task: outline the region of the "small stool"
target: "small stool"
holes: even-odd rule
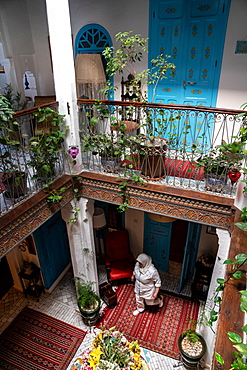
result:
[[[100,296],[110,309],[114,308],[117,304],[117,296],[115,292],[113,291],[111,283],[105,282],[99,285]]]

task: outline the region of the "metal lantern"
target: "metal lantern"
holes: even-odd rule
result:
[[[71,146],[68,151],[70,155],[71,155],[73,159],[75,159],[79,152],[79,148],[75,146]]]

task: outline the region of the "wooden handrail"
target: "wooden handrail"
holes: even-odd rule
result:
[[[44,108],[58,106],[58,101],[53,101],[55,102],[52,102],[44,104],[27,109],[16,112],[13,114],[13,118],[17,118],[28,114],[31,114],[38,111],[38,108]]]
[[[181,110],[185,110],[192,111],[190,110],[205,112],[223,114],[228,114],[237,115],[241,113],[245,113],[247,114],[245,111],[241,110],[230,109],[210,107],[195,106],[189,105],[178,105],[168,104],[152,103],[148,103],[128,101],[118,101],[104,100],[82,99],[78,99],[77,102],[79,104],[96,104],[98,103],[108,105],[113,105],[128,106],[157,108],[164,109]]]

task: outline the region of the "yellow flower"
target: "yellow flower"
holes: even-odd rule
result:
[[[97,338],[98,337],[101,342],[103,338],[103,332],[102,331],[98,334]]]
[[[140,354],[136,353],[134,355],[134,359],[135,361],[139,361],[140,357]]]
[[[96,367],[100,360],[100,355],[104,352],[102,352],[100,347],[98,347],[94,349],[90,352],[90,356],[88,360],[89,366],[93,368],[94,369],[96,369]]]
[[[131,366],[131,369],[137,370],[142,368],[142,364],[143,365],[141,360],[137,361],[136,360],[134,364],[135,365]]]

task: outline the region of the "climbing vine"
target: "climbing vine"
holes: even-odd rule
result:
[[[228,259],[224,261],[224,264],[232,266],[232,270],[227,278],[227,279],[218,278],[217,281],[218,285],[215,291],[214,300],[214,304],[213,308],[210,312],[210,317],[207,323],[208,327],[209,325],[213,331],[213,323],[217,321],[222,300],[221,295],[227,283],[231,280],[237,280],[242,278],[243,274],[241,270],[242,267],[247,264],[247,254],[237,254],[234,259]],[[235,349],[232,354],[234,359],[230,369],[231,370],[235,369],[240,370],[247,370],[247,366],[245,362],[245,358],[247,358],[247,344],[243,343],[242,337],[236,333],[232,332],[228,332],[227,334],[230,341],[233,342],[233,346]],[[240,295],[240,307],[241,311],[247,313],[247,291],[244,290],[239,291]],[[216,360],[223,370],[224,361],[223,357],[218,353],[215,354]],[[242,328],[243,333],[247,334],[247,325],[244,325]]]

